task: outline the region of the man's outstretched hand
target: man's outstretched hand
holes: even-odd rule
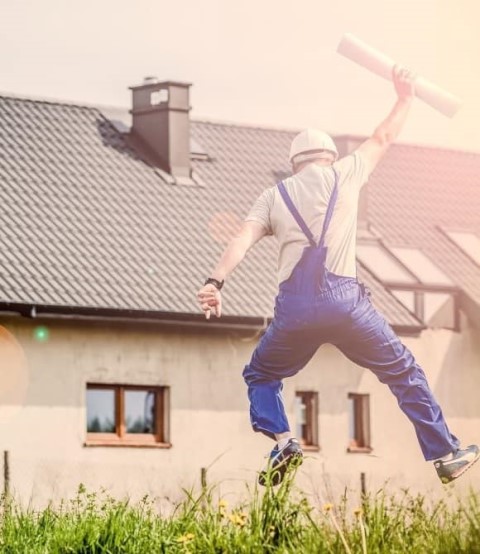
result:
[[[221,296],[221,292],[212,284],[207,284],[200,289],[197,294],[197,299],[199,303],[201,308],[205,314],[206,319],[210,318],[211,313],[212,309],[217,317],[221,317],[222,301]]]
[[[415,82],[416,74],[404,67],[399,65],[395,65],[392,74],[394,86],[398,96],[401,99],[412,100],[415,94]]]

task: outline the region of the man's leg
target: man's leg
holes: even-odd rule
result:
[[[290,431],[282,397],[283,379],[294,375],[307,364],[319,346],[318,339],[309,332],[294,330],[288,330],[278,325],[274,319],[257,345],[250,361],[246,366],[243,372],[243,376],[248,387],[248,394],[250,402],[250,416],[253,429],[263,433],[273,439]]]
[[[441,410],[430,389],[423,370],[416,362],[412,354],[401,342],[384,318],[372,306],[368,297],[364,297],[358,304],[345,328],[343,333],[336,345],[350,360],[373,371],[381,382],[387,384],[397,399],[399,405],[414,426],[425,460],[436,460],[458,450],[459,440],[450,433]]]
[[[278,442],[271,452],[266,469],[260,472],[258,481],[260,485],[278,485],[289,468],[298,466],[302,460],[302,450],[297,440],[291,437],[282,397],[282,379],[293,375],[305,366],[318,348],[318,338],[305,331],[287,329],[274,321],[270,325],[260,341],[243,373],[244,378],[248,386],[248,394],[250,401],[250,416],[253,429],[261,432]]]

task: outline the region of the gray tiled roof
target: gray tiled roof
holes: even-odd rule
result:
[[[450,241],[443,230],[464,230],[480,236],[480,154],[429,148],[398,145],[391,149],[382,163],[375,172],[372,184],[369,216],[377,230],[389,245],[413,246],[424,250],[435,263],[471,300],[480,305],[480,267],[456,245]]]
[[[177,186],[169,183],[164,173],[144,161],[127,135],[121,133],[95,108],[4,97],[0,97],[0,227],[0,304],[8,303],[80,309],[131,310],[147,313],[198,314],[194,294],[223,249],[228,232],[243,215],[260,192],[289,170],[286,156],[293,132],[195,121],[191,125],[193,142],[209,154],[209,159],[193,159],[192,164],[198,186]],[[376,229],[392,244],[411,244],[428,250],[444,271],[473,298],[480,303],[480,271],[434,225],[478,228],[478,180],[480,156],[404,146],[394,147],[385,162],[372,177],[370,215]],[[276,285],[276,247],[274,238],[266,238],[255,247],[229,281],[225,293],[225,315],[237,317],[271,317]],[[373,290],[376,302],[393,325],[418,326],[419,322],[371,275],[360,267],[360,275]],[[452,171],[451,159],[459,165]]]

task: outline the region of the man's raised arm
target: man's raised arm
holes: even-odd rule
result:
[[[393,81],[398,98],[392,110],[385,120],[376,128],[372,136],[359,146],[357,150],[362,156],[367,166],[368,173],[370,174],[384,155],[389,147],[397,138],[405,123],[415,94],[414,77],[411,72],[404,68],[395,65],[393,72]]]

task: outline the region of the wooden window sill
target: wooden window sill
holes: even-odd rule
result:
[[[373,448],[369,447],[363,447],[351,446],[347,448],[347,452],[350,453],[361,453],[368,454],[372,452],[373,450]]]
[[[172,447],[171,443],[146,442],[124,441],[96,441],[88,440],[84,442],[84,447],[122,447],[145,448],[153,448],[168,449]]]

